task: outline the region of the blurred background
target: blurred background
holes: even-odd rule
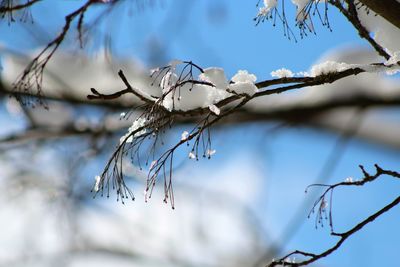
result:
[[[240,69],[247,69],[261,80],[271,79],[270,72],[285,67],[295,72],[308,71],[313,64],[328,60],[361,64],[383,62],[342,16],[332,8],[328,11],[332,32],[315,22],[316,33],[301,39],[293,25],[297,40],[287,40],[279,23],[274,28],[269,21],[256,26],[253,20],[257,13],[256,1],[171,1],[123,1],[109,10],[106,4],[93,7],[85,15],[84,49],[79,47],[76,30],[72,29],[64,42],[49,63],[44,77],[43,90],[49,110],[40,105],[23,106],[10,95],[12,84],[34,56],[59,33],[65,22],[64,17],[81,6],[84,1],[41,1],[31,7],[30,13],[16,16],[17,22],[9,23],[7,17],[0,19],[0,189],[0,266],[264,266],[271,260],[296,249],[318,253],[333,245],[337,240],[329,235],[329,227],[316,227],[314,214],[307,218],[314,202],[321,192],[321,188],[314,188],[305,195],[305,188],[312,183],[334,183],[362,177],[358,164],[373,172],[375,162],[385,169],[400,170],[400,82],[399,75],[361,74],[328,86],[322,86],[256,99],[242,113],[234,114],[212,129],[213,145],[217,152],[211,160],[190,161],[187,157],[190,148],[182,148],[174,166],[175,211],[163,203],[162,186],[157,187],[151,200],[145,204],[143,195],[148,167],[140,168],[128,162],[125,167],[128,183],[137,198],[134,202],[118,203],[114,194],[109,198],[93,197],[94,176],[100,174],[123,134],[140,113],[140,109],[133,109],[138,103],[134,97],[124,97],[115,101],[87,101],[92,86],[105,94],[123,89],[123,85],[116,72],[122,68],[133,86],[141,87],[150,80],[148,69],[168,64],[172,59],[190,60],[203,67],[215,66],[224,68],[228,79]],[[398,206],[352,237],[335,253],[312,266],[383,266],[391,264],[400,248],[397,228],[400,211]],[[340,232],[350,228],[391,201],[398,194],[400,186],[393,178],[386,177],[362,188],[347,188],[336,190],[333,205],[335,229]],[[193,122],[178,122],[164,137],[166,147],[180,139],[181,133],[192,128]],[[357,99],[380,99],[379,105],[361,105]],[[295,7],[288,5],[288,20],[294,23]],[[121,118],[121,112],[130,112],[131,116]]]

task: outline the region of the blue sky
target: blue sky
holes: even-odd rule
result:
[[[311,34],[302,40],[298,35],[298,43],[284,38],[282,26],[278,23],[274,29],[269,21],[255,26],[253,18],[257,12],[256,1],[234,1],[230,0],[204,1],[169,0],[165,1],[153,1],[154,5],[141,7],[135,4],[112,15],[99,30],[113,33],[115,55],[123,57],[134,57],[149,66],[166,63],[172,59],[191,60],[204,67],[213,66],[223,67],[230,78],[238,69],[246,69],[257,75],[258,80],[269,79],[271,71],[284,67],[296,71],[305,71],[326,52],[339,46],[352,45],[367,46],[347,21],[332,8],[329,17],[333,31],[323,28],[316,18],[317,35]],[[229,135],[232,143],[237,144],[252,152],[242,153],[247,157],[246,162],[261,158],[265,180],[265,191],[256,208],[260,218],[266,221],[267,228],[276,239],[304,197],[304,188],[314,181],[328,157],[338,137],[334,134],[305,128],[282,129],[265,138],[265,131],[270,125],[252,124],[216,132],[219,136]],[[338,252],[319,263],[324,266],[389,266],[399,249],[398,241],[400,237],[396,228],[400,210],[396,208],[353,237]],[[389,177],[384,182],[369,186],[361,193],[356,190],[343,190],[343,194],[338,192],[335,203],[338,225],[350,226],[390,201],[398,191],[399,185],[391,182]],[[399,151],[353,139],[349,144],[331,176],[331,181],[341,181],[350,176],[361,177],[357,165],[364,164],[371,172],[374,163],[380,163],[386,168],[399,169]],[[326,230],[315,231],[313,219],[309,219],[289,243],[283,244],[283,253],[293,249],[309,250],[317,252],[333,243]],[[46,16],[46,22],[35,20],[35,24],[48,32],[54,32],[61,27],[63,20],[55,20],[57,12],[64,13],[77,7],[82,1],[63,1],[54,1],[52,8],[44,9],[42,3],[32,10],[34,17]],[[34,48],[38,46],[21,26],[8,26],[3,21],[0,25],[0,41],[15,49]],[[224,143],[219,147],[214,161],[205,165],[201,162],[197,168],[217,168],[220,163],[229,166],[229,159],[241,151],[239,146]],[[287,16],[293,25],[294,7],[289,4]],[[95,38],[91,45],[96,48],[101,47],[102,41]],[[243,141],[242,135],[252,136]],[[296,35],[298,30],[292,27]],[[122,13],[129,17],[122,17]]]

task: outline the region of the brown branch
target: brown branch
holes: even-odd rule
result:
[[[248,96],[246,102],[258,97],[275,94],[279,94],[284,92],[302,88],[330,83],[332,83],[343,78],[362,73],[367,71],[358,67],[350,68],[343,71],[326,73],[327,74],[322,74],[315,77],[302,77],[282,78],[262,81],[255,84],[257,88],[262,89],[273,85],[286,84],[293,84],[263,91],[258,92],[252,96]],[[118,72],[127,87],[128,88],[111,95],[103,95],[92,88],[92,93],[95,95],[88,95],[89,100],[97,98],[102,99],[106,99],[109,97],[112,99],[116,98],[120,95],[127,93],[133,93],[148,104],[150,100],[154,105],[154,102],[145,97],[131,87],[125,76],[124,76],[122,71]],[[186,111],[174,110],[169,113],[184,116],[196,116],[208,113],[209,109],[207,108],[198,108]],[[226,98],[215,104],[219,108],[223,107],[244,97],[240,95],[233,95]],[[376,67],[385,67],[382,63],[375,63],[370,65]],[[176,86],[184,85],[184,82],[179,82]]]
[[[304,80],[300,83],[293,85],[267,90],[262,91],[254,94],[252,98],[263,96],[267,95],[278,94],[291,90],[298,89],[311,86],[320,85],[328,83],[332,83],[343,78],[350,76],[359,74],[365,72],[365,70],[358,67],[352,68],[344,70],[345,71],[326,73],[328,74],[322,74],[318,76],[314,77],[303,77]],[[259,88],[269,81],[264,81],[255,84]],[[289,78],[282,78],[281,80],[285,82]]]
[[[98,92],[95,88],[91,88],[92,95],[86,95],[89,100],[101,99],[102,100],[110,100],[118,98],[125,94],[131,93],[138,97],[139,99],[148,104],[154,104],[156,100],[152,100],[144,96],[140,93],[138,89],[134,89],[130,84],[127,79],[122,70],[121,69],[118,73],[118,74],[123,82],[126,86],[127,88],[117,92],[110,94],[102,94]]]
[[[276,79],[261,81],[262,82],[257,82],[255,85],[260,89],[274,85],[284,84],[297,83],[303,83],[313,81],[313,78],[311,77],[285,77]]]
[[[314,254],[296,250],[293,252],[278,260],[274,261],[268,265],[268,267],[279,266],[294,266],[292,267],[300,266],[304,266],[314,262],[329,255],[335,251],[351,236],[363,228],[363,227],[372,222],[377,218],[399,204],[400,202],[400,195],[397,198],[380,210],[364,220],[358,224],[348,231],[339,235],[340,237],[339,241],[332,247],[323,252],[319,254]],[[294,262],[287,261],[287,259],[294,255],[301,255],[310,257],[310,259],[303,261],[298,263]]]
[[[95,88],[91,88],[92,95],[87,95],[87,98],[90,100],[100,99],[103,100],[110,100],[118,98],[125,94],[131,93],[135,93],[134,92],[132,89],[128,88],[125,89],[111,94],[102,94],[98,92]]]

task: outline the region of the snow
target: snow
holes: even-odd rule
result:
[[[153,160],[150,165],[149,168],[151,171],[154,167],[158,162],[157,160]]]
[[[230,91],[231,91],[239,95],[244,95],[251,96],[258,92],[258,88],[252,83],[246,82],[247,83],[241,82],[237,83],[235,83],[229,86]]]
[[[264,0],[264,7],[261,7],[259,10],[258,16],[268,16],[271,10],[277,6],[278,2],[277,0]]]
[[[188,156],[190,160],[191,159],[196,159],[196,156],[194,152],[192,151],[191,151]]]
[[[210,105],[209,108],[209,110],[215,114],[215,115],[219,115],[220,114],[220,110],[217,106],[213,105]]]
[[[247,82],[251,83],[255,83],[257,79],[255,75],[253,74],[249,74],[247,70],[240,70],[232,77],[232,81],[235,83],[241,83],[239,82],[247,83]]]
[[[232,83],[229,84],[223,69],[215,67],[206,68],[198,77],[199,81],[210,83],[212,85],[204,84],[200,84],[186,83],[182,85],[179,85],[178,76],[176,73],[172,72],[167,73],[162,79],[160,83],[161,89],[164,96],[161,104],[169,111],[177,110],[184,111],[192,110],[198,108],[209,108],[214,114],[219,115],[220,111],[215,105],[218,102],[231,96],[233,93],[241,95],[245,94],[250,96],[259,91],[258,89],[254,84],[256,80],[256,76],[245,70],[239,70],[232,78]]]
[[[174,73],[169,73],[162,78],[161,85],[162,91],[165,96],[162,101],[162,105],[169,111],[178,110],[186,111],[198,108],[204,108],[213,103],[214,99],[209,95],[212,95],[213,87],[207,85],[195,84],[187,83],[181,86],[174,88],[178,80],[178,76]]]
[[[326,61],[319,64],[312,66],[312,67],[310,72],[311,76],[315,77],[319,75],[326,74],[334,72],[340,72],[355,67],[355,65],[353,64],[341,63],[333,61]]]
[[[296,15],[295,19],[297,23],[302,23],[308,18],[306,10],[307,9],[307,5],[312,1],[310,0],[292,0],[292,2],[296,7]],[[277,7],[279,1],[275,0],[264,0],[264,6],[259,9],[257,16],[262,17],[268,17],[271,13],[272,10]],[[313,26],[311,22],[308,27],[312,28]],[[317,5],[319,2],[316,1]]]
[[[270,73],[272,77],[281,78],[293,77],[294,75],[292,71],[288,69],[284,68],[283,68],[273,71]]]
[[[266,8],[272,8],[277,6],[278,2],[277,0],[265,0],[263,1]]]
[[[400,51],[397,51],[393,53],[393,54],[385,63],[386,66],[394,64],[399,64],[400,62]]]
[[[226,89],[228,86],[228,82],[224,72],[224,69],[215,67],[212,67],[204,69],[204,72],[199,75],[200,80],[212,83],[216,88],[222,89]]]
[[[85,99],[90,92],[90,88],[94,88],[103,94],[114,93],[125,88],[117,74],[119,69],[122,69],[127,79],[133,88],[140,88],[140,93],[145,97],[149,99],[154,99],[152,96],[158,97],[161,93],[159,89],[151,86],[152,79],[144,68],[141,63],[137,61],[117,58],[115,57],[110,60],[102,52],[89,56],[83,53],[72,53],[60,50],[52,56],[44,71],[42,86],[43,94],[50,97],[63,97],[63,92],[68,91],[68,93],[79,99]],[[13,84],[29,63],[43,48],[28,52],[26,56],[21,55],[0,47],[0,52],[4,69],[0,73],[1,79],[7,89],[11,90]],[[119,102],[132,104],[132,102],[137,101],[137,97],[130,94],[127,94],[118,99]]]
[[[392,56],[385,62],[384,61],[384,65],[389,66],[394,65],[390,68],[391,69],[386,71],[386,74],[391,75],[393,75],[399,72],[400,72],[400,51],[395,51]]]
[[[312,67],[310,71],[315,76],[317,70],[325,70],[342,71],[348,68],[352,68],[357,67],[365,69],[367,73],[361,73],[356,76],[350,76],[339,80],[334,83],[311,87],[303,91],[304,100],[309,102],[309,104],[318,102],[331,101],[335,99],[343,99],[356,97],[360,95],[389,97],[398,91],[398,82],[386,78],[380,73],[386,69],[382,68],[374,67],[369,67],[370,62],[378,62],[382,59],[376,52],[359,47],[351,48],[345,46],[342,48],[328,54],[319,60],[319,62]],[[333,63],[326,63],[328,62],[335,62]]]
[[[138,137],[146,133],[147,131],[146,127],[132,135],[132,133],[141,128],[145,126],[147,121],[145,118],[141,117],[139,117],[133,122],[131,127],[129,127],[128,132],[120,138],[120,144],[124,143],[122,142],[130,143],[132,142],[134,137]]]
[[[207,157],[210,157],[216,153],[216,150],[214,149],[207,149],[206,153]]]
[[[229,85],[229,91],[239,95],[246,95],[251,96],[258,92],[258,88],[256,87],[254,83],[255,83],[257,78],[254,74],[249,74],[248,71],[244,70],[239,70],[232,78],[232,82],[234,83]]]
[[[188,131],[184,131],[181,135],[181,141],[184,141],[188,139],[189,133]]]
[[[350,183],[354,182],[353,181],[353,178],[351,177],[347,177],[345,180],[345,182]]]
[[[96,192],[98,192],[100,188],[100,184],[101,178],[98,174],[96,177],[95,175],[95,184],[93,190]]]
[[[307,13],[306,15],[305,9],[307,5],[310,1],[311,0],[292,0],[292,3],[297,6],[296,19],[296,21],[300,22],[304,21],[307,17]]]
[[[395,51],[400,51],[400,30],[392,24],[380,16],[371,11],[368,14],[365,8],[359,8],[357,10],[360,21],[368,31],[374,33],[373,37],[375,41],[383,47],[390,55],[394,55]]]
[[[353,75],[339,80],[331,84],[327,84],[310,87],[297,91],[292,91],[282,95],[271,95],[265,98],[256,98],[247,105],[248,108],[270,112],[276,110],[289,109],[294,107],[318,105],[322,103],[343,99],[355,98],[359,96],[368,96],[380,98],[399,97],[398,83],[398,79],[392,77],[388,77],[382,73],[388,69],[384,67],[377,67],[366,72],[353,76]],[[312,71],[315,76],[319,72],[340,71],[350,67],[357,67],[365,69],[372,62],[382,62],[382,58],[375,51],[361,47],[355,47],[347,45],[329,52],[309,68],[311,69],[302,73],[296,72],[295,76],[303,76],[307,77],[311,76]]]

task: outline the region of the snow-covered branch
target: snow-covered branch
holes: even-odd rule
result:
[[[314,66],[306,77],[286,77],[263,81],[256,83],[256,77],[246,71],[239,71],[229,82],[225,76],[223,69],[213,67],[204,69],[189,61],[173,61],[168,66],[154,70],[151,75],[154,79],[151,85],[160,87],[161,96],[151,100],[146,94],[138,97],[145,100],[146,107],[142,115],[134,121],[127,134],[122,137],[118,146],[108,162],[103,172],[96,181],[94,188],[102,194],[105,190],[109,197],[110,183],[117,191],[117,199],[134,198],[132,193],[124,181],[123,165],[124,155],[130,153],[132,161],[137,165],[141,166],[141,158],[145,155],[153,155],[147,157],[145,161],[147,166],[151,160],[145,195],[146,200],[150,197],[159,175],[163,176],[165,193],[164,201],[170,200],[172,207],[174,207],[172,184],[173,159],[175,151],[183,144],[189,145],[193,141],[189,158],[199,159],[199,153],[208,158],[215,152],[211,145],[210,127],[220,120],[241,109],[254,99],[265,96],[283,93],[292,90],[334,82],[341,79],[368,71],[381,71],[397,67],[393,64],[376,63],[368,65],[351,65],[330,61]],[[182,135],[182,139],[159,156],[155,156],[155,150],[162,142],[161,135],[180,117],[200,117],[198,124],[191,130]],[[106,96],[92,89],[93,94],[89,97],[109,98],[113,99],[125,93],[140,94],[141,90],[133,89],[120,70],[120,77],[128,88],[116,93]],[[147,152],[141,150],[149,139],[151,143]],[[195,71],[199,71],[198,79],[195,79]],[[344,105],[349,103],[340,103]]]
[[[382,56],[386,59],[390,59],[390,56],[381,45],[376,42],[370,35],[370,33],[360,21],[359,16],[358,18],[357,8],[354,2],[355,1],[346,1],[347,5],[347,9],[341,1],[335,1],[331,1],[331,4],[337,8],[347,19],[354,27],[357,30],[360,37],[368,41],[371,46]]]
[[[388,21],[398,28],[400,28],[400,2],[399,2],[395,0],[357,0],[360,2],[365,5],[376,13],[383,17]]]

